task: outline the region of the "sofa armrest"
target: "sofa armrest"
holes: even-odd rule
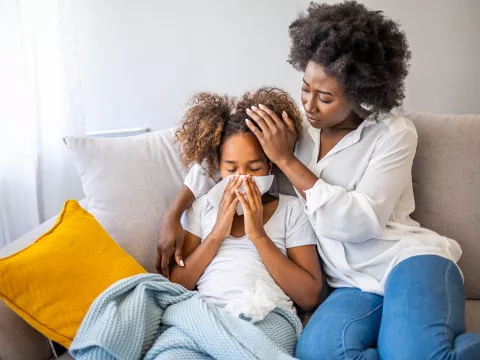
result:
[[[11,243],[0,249],[0,259],[11,255],[16,253],[32,244],[38,238],[45,233],[55,224],[58,214],[57,215],[47,220],[26,234],[17,239]],[[83,208],[87,210],[87,199],[85,198],[78,202]]]
[[[53,356],[48,339],[34,329],[10,309],[4,302],[0,300],[0,359],[17,360],[31,359],[32,360],[47,360],[52,358]],[[0,249],[0,259],[14,254],[30,245],[53,226],[58,216],[58,215],[49,219],[45,222],[8,245]],[[84,199],[79,202],[84,209],[87,209],[87,201]]]
[[[31,359],[32,360],[46,360],[51,359],[53,355],[50,346],[48,339],[34,329],[10,309],[4,302],[0,300],[0,359],[17,360]]]

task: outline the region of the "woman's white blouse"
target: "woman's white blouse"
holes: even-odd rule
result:
[[[323,262],[329,285],[333,287],[357,287],[364,291],[383,295],[385,283],[392,268],[403,260],[416,255],[438,255],[457,263],[462,253],[457,242],[420,227],[409,215],[415,210],[411,170],[417,144],[417,134],[413,123],[405,118],[387,114],[377,119],[367,118],[358,128],[347,135],[321,160],[317,162],[320,145],[320,130],[309,126],[305,127],[300,141],[296,145],[295,154],[319,179],[312,188],[306,191],[306,200],[297,192],[318,238],[318,250]],[[195,165],[186,177],[185,183],[197,197],[203,195],[216,183],[207,177],[201,166]],[[292,187],[284,175],[277,171],[274,191],[291,194]]]

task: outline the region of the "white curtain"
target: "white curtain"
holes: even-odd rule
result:
[[[32,229],[47,218],[59,212],[64,201],[69,198],[82,198],[80,181],[62,141],[64,135],[83,135],[85,130],[82,110],[80,72],[78,68],[72,12],[70,0],[0,0],[0,248]]]

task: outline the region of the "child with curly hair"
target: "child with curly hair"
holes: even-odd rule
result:
[[[260,320],[274,307],[284,308],[295,313],[294,303],[304,310],[311,311],[317,306],[322,285],[322,275],[316,248],[316,236],[298,198],[274,193],[267,191],[272,181],[272,164],[263,151],[259,142],[246,124],[246,109],[257,103],[263,103],[279,114],[287,112],[297,130],[301,129],[301,116],[292,98],[285,92],[276,88],[263,88],[253,93],[247,93],[238,101],[232,98],[209,93],[199,93],[193,97],[192,105],[184,117],[182,126],[175,136],[182,146],[184,163],[202,167],[213,182],[219,182],[206,195],[199,197],[185,213],[182,224],[185,231],[183,252],[185,261],[172,267],[170,279],[190,290],[196,289],[205,300],[227,311],[240,313],[255,320]]]

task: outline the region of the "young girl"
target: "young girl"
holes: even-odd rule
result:
[[[254,104],[263,103],[279,114],[286,111],[299,130],[301,126],[301,116],[293,100],[287,93],[275,88],[263,88],[252,94],[246,93],[238,103],[229,97],[206,93],[194,95],[193,106],[186,112],[182,127],[176,134],[183,150],[183,160],[185,164],[202,164],[207,174],[216,181],[223,180],[204,196],[199,197],[187,211],[182,221],[185,232],[184,239],[184,261],[181,266],[175,265],[171,272],[170,280],[180,284],[190,290],[197,289],[200,295],[209,302],[221,308],[236,310],[241,307],[245,317],[258,317],[258,312],[267,302],[295,312],[294,303],[307,312],[313,310],[317,305],[322,284],[322,276],[316,248],[316,237],[300,201],[296,197],[266,193],[272,180],[272,164],[263,151],[261,145],[245,123],[246,110]]]

